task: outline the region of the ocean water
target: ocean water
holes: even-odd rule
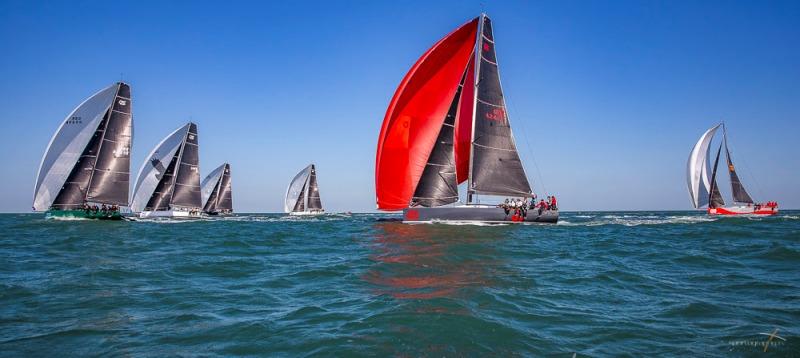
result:
[[[769,218],[710,218],[695,212],[576,212],[563,214],[560,224],[552,226],[482,226],[431,224],[411,225],[377,219],[391,216],[373,214],[335,215],[313,218],[287,218],[280,215],[253,214],[217,219],[184,221],[112,222],[47,220],[38,214],[0,214],[0,356],[475,356],[800,356],[800,211]],[[765,355],[763,345],[777,329]]]

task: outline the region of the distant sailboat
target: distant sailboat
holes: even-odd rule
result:
[[[128,84],[118,82],[89,97],[67,116],[51,140],[40,164],[36,182],[33,206],[34,211],[46,211],[49,217],[72,217],[102,219],[121,219],[119,207],[128,206],[128,197],[130,174],[130,154],[133,130],[131,107],[131,90]]]
[[[284,211],[292,215],[318,215],[324,213],[321,202],[317,181],[315,166],[311,164],[298,173],[292,180],[289,185],[285,196]]]
[[[378,209],[390,211],[403,210],[405,222],[450,221],[506,222],[530,222],[555,223],[558,219],[558,210],[527,210],[524,218],[494,205],[481,205],[473,202],[476,195],[501,196],[516,198],[534,198],[533,194],[514,141],[501,87],[491,21],[486,15],[482,14],[444,37],[418,59],[398,87],[387,109],[379,139],[376,157],[376,200]],[[467,205],[444,206],[458,201],[458,184],[467,182]]]
[[[233,214],[232,201],[232,189],[230,167],[229,163],[224,163],[209,174],[202,182],[201,189],[204,206],[203,207],[203,212],[209,215],[228,214]]]
[[[131,206],[132,211],[139,213],[140,217],[199,217],[203,206],[200,185],[197,125],[190,122],[179,128],[163,139],[147,157],[139,172],[137,179]]]
[[[770,202],[763,204],[755,204],[751,196],[747,193],[736,172],[727,143],[727,133],[724,123],[715,126],[706,131],[700,138],[691,151],[687,166],[687,182],[691,201],[695,209],[707,206],[708,215],[773,215],[778,213],[778,207],[777,202]],[[743,205],[726,206],[717,184],[717,177],[719,161],[724,146],[731,186],[731,191],[734,203],[738,203]],[[709,162],[711,151],[710,145],[715,134],[721,126],[723,130],[723,138],[716,153],[713,166]]]

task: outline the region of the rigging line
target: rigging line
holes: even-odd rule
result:
[[[545,196],[549,195],[549,191],[548,191],[546,186],[540,169],[530,142],[529,138],[529,133],[526,128],[524,124],[525,120],[518,120],[515,123],[519,124],[524,133],[524,137],[528,151],[532,159],[540,182]],[[504,96],[504,100],[511,106],[506,106],[506,110],[510,108],[514,111],[515,116],[519,114],[514,104],[508,96]]]

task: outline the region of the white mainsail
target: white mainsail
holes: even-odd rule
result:
[[[70,113],[64,120],[59,128],[51,139],[47,149],[42,159],[37,176],[34,197],[33,208],[37,211],[44,211],[49,209],[97,128],[101,122],[105,114],[111,106],[116,95],[118,84],[113,84],[88,98]]]
[[[160,142],[149,154],[140,169],[137,178],[133,196],[131,203],[131,209],[134,213],[143,211],[171,160],[174,155],[180,148],[190,128],[191,123],[187,123],[174,131]]]
[[[698,208],[708,204],[710,186],[711,188],[708,172],[708,156],[710,143],[721,124],[718,124],[705,132],[698,141],[691,151],[687,164],[687,183],[690,196],[694,208]]]
[[[286,197],[285,195],[284,211],[288,213],[292,212],[296,204],[299,197],[303,195],[305,201],[308,197],[307,193],[303,193],[303,189],[307,191],[307,183],[311,173],[312,165],[309,165],[298,173],[292,180],[287,188]]]
[[[207,205],[209,198],[216,187],[220,184],[220,180],[224,172],[227,163],[224,163],[218,167],[211,172],[208,176],[204,178],[201,185],[201,189],[202,201],[204,207]]]

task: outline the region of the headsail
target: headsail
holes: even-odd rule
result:
[[[178,161],[181,148],[192,124],[188,123],[175,130],[165,138],[149,153],[139,171],[131,204],[131,211],[140,212],[146,210],[167,210],[169,206],[169,199],[172,193],[173,180]]]
[[[379,138],[376,155],[376,199],[378,208],[384,210],[398,210],[408,207],[437,138],[474,48],[477,28],[477,19],[473,19],[449,34],[432,46],[411,68],[399,85],[387,109]]]
[[[106,115],[114,100],[121,83],[116,83],[96,93],[84,101],[67,116],[50,141],[40,164],[35,187],[33,209],[41,212],[49,209],[64,186],[68,178],[75,168],[79,159],[84,152]],[[85,200],[85,190],[84,195],[80,200]]]
[[[700,138],[691,151],[687,164],[687,183],[691,200],[694,208],[699,208],[708,204],[710,190],[711,186],[708,176],[708,159],[710,148],[710,144],[716,132],[720,125],[716,125],[705,132]]]
[[[454,144],[455,132],[455,123],[464,80],[462,75],[462,81],[451,103],[450,109],[441,128],[424,170],[415,190],[411,205],[419,205],[427,207],[438,206],[456,202],[458,198]]]
[[[530,196],[532,191],[517,150],[512,133],[501,86],[490,18],[482,14],[481,34],[477,42],[477,48],[475,52],[476,72],[476,98],[475,107],[469,189],[471,193],[494,195]]]
[[[312,163],[311,168],[311,172],[309,177],[308,184],[307,196],[308,200],[307,209],[310,210],[323,210],[317,180],[316,170],[314,165]]]
[[[708,204],[710,208],[716,208],[724,206],[725,204],[724,200],[720,192],[716,181],[716,177],[718,170],[719,159],[721,154],[722,144],[721,143],[717,152],[713,167],[712,174],[710,181],[710,198],[708,199],[709,203]]]
[[[309,165],[298,173],[292,180],[287,188],[284,205],[284,211],[288,213],[299,210],[296,210],[300,204],[299,211],[304,211],[305,204],[304,203],[305,199],[304,195],[306,190],[305,186],[311,173],[312,165]]]
[[[723,124],[724,141],[726,156],[727,163],[732,189],[732,195],[735,202],[744,203],[754,203],[753,199],[750,196],[745,189],[738,176],[735,170],[727,143],[727,132]]]

